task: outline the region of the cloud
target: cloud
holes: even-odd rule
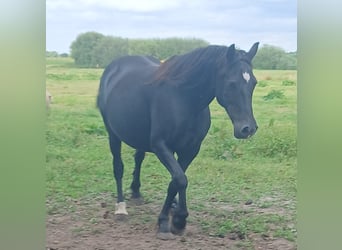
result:
[[[67,0],[47,0],[46,5],[48,10],[66,9],[70,10],[72,9],[76,10],[80,8],[84,8],[101,7],[113,10],[123,11],[142,12],[150,12],[170,9],[180,7],[184,1],[174,0],[175,1],[163,0],[100,0],[102,1],[94,0],[75,0],[71,1]]]
[[[157,11],[175,8],[175,7],[179,7],[182,1],[176,1],[154,0],[100,0],[102,1],[94,0],[85,0],[84,2],[89,5],[96,6],[100,6],[117,10],[122,11],[144,12],[148,12]]]
[[[66,9],[75,8],[75,3],[74,1],[62,0],[46,0],[46,5],[47,13],[52,12],[50,11],[61,10]]]
[[[205,0],[176,0],[172,1],[166,0],[100,0],[47,0],[47,49],[62,52],[69,49],[69,46],[79,33],[90,31],[96,31],[108,35],[118,36],[130,38],[140,38],[191,37],[202,38],[213,44],[226,44],[235,43],[242,48],[247,47],[254,41],[264,41],[283,48],[288,51],[296,50],[296,0],[265,0],[255,1],[251,0],[239,1],[219,0],[215,1]]]

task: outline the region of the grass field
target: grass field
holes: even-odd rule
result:
[[[296,226],[296,109],[297,71],[280,71],[254,70],[258,83],[253,96],[254,112],[259,128],[255,136],[247,140],[238,140],[233,137],[232,125],[223,109],[215,101],[211,104],[212,124],[198,156],[191,165],[187,173],[189,181],[188,193],[189,223],[198,223],[203,231],[212,236],[222,237],[235,232],[247,247],[249,243],[249,235],[254,234],[270,238],[282,238],[295,243],[297,235]],[[46,137],[46,202],[48,215],[74,212],[73,200],[91,201],[104,196],[113,199],[116,194],[112,171],[111,159],[106,132],[101,118],[95,104],[99,80],[104,69],[82,69],[74,67],[71,58],[47,58],[46,69],[46,86],[53,96],[53,100],[47,116]],[[142,186],[141,191],[144,196],[145,202],[157,205],[161,207],[170,177],[167,171],[153,154],[147,154],[141,173]],[[125,165],[124,186],[125,195],[129,196],[134,151],[129,147],[123,146],[123,157]],[[157,219],[157,213],[147,217],[140,218],[142,223]],[[246,206],[247,201],[252,204]]]

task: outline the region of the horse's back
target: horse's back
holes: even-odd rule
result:
[[[125,56],[118,59],[112,61],[105,69],[103,73],[100,81],[100,85],[97,100],[97,104],[102,113],[103,108],[104,109],[108,99],[112,92],[115,86],[120,83],[129,84],[141,84],[145,81],[149,81],[149,78],[152,72],[160,65],[160,61],[154,57],[148,56]],[[131,82],[128,78],[136,78],[139,80],[135,82],[135,79],[131,79]]]

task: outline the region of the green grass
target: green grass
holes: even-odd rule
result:
[[[287,239],[292,241],[296,241],[296,231],[294,227],[296,223],[296,137],[296,71],[276,71],[256,70],[255,74],[259,82],[253,96],[254,113],[259,126],[257,134],[248,140],[238,140],[233,138],[233,128],[225,111],[215,101],[211,104],[212,126],[202,145],[201,151],[188,170],[189,185],[188,189],[189,223],[198,223],[209,235],[224,236],[229,233],[237,233],[242,239],[246,239],[250,233],[254,233]],[[112,199],[116,194],[111,165],[112,160],[108,145],[107,135],[101,117],[95,105],[99,79],[104,69],[83,69],[74,67],[71,58],[48,58],[46,69],[46,84],[53,97],[51,107],[47,115],[46,144],[46,182],[47,214],[73,212],[73,199],[85,201],[109,195]],[[147,154],[141,173],[142,186],[141,190],[146,202],[156,204],[161,207],[170,177],[167,171],[153,154]],[[133,158],[134,150],[124,145],[122,150],[125,165],[124,186],[125,193],[128,197],[134,163]],[[282,94],[281,98],[266,98],[273,90]],[[141,217],[141,223],[145,223],[147,218]],[[251,205],[244,205],[249,200],[253,201]]]

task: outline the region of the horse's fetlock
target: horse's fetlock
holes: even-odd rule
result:
[[[164,222],[169,220],[169,216],[167,215],[159,215],[158,219],[158,223],[159,225]]]
[[[174,211],[173,217],[177,217],[179,218],[186,219],[189,215],[190,214],[186,211],[184,211],[177,209]]]
[[[132,182],[131,187],[130,185],[131,190],[136,191],[134,192],[138,192],[141,186],[142,185],[138,182]]]

